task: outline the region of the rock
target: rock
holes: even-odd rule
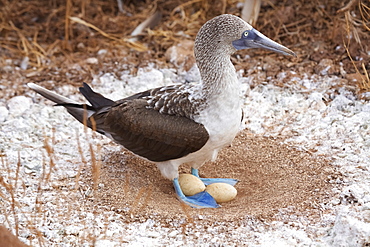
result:
[[[100,49],[97,53],[98,56],[106,55],[108,52],[108,50],[104,49]]]
[[[237,190],[231,185],[224,183],[214,183],[207,186],[206,190],[216,201],[218,203],[228,202],[232,200],[236,197],[237,193]]]
[[[353,82],[360,83],[365,80],[366,77],[364,77],[366,76],[359,73],[352,73],[350,74],[346,74],[345,78],[351,82]]]
[[[9,110],[9,115],[11,115],[15,117],[22,115],[26,110],[30,109],[32,102],[30,98],[23,96],[15,96],[9,100],[7,105]]]
[[[195,63],[195,59],[193,54],[194,42],[189,40],[184,40],[178,44],[171,47],[167,50],[165,54],[166,60],[170,62],[179,67],[183,66],[185,71],[187,71],[192,68]]]
[[[9,114],[9,113],[8,109],[4,106],[0,106],[0,122],[4,122],[7,118]]]
[[[29,57],[24,57],[22,61],[21,62],[20,66],[22,70],[26,70],[29,64]]]
[[[86,63],[91,64],[98,64],[98,59],[94,57],[91,57],[86,59]]]
[[[330,59],[322,59],[319,63],[315,68],[315,73],[322,75],[330,75],[337,74],[339,73],[339,69],[334,64],[332,60]]]
[[[205,190],[205,186],[203,182],[197,177],[191,174],[180,174],[179,177],[179,182],[181,189],[186,196],[191,196],[201,192]]]

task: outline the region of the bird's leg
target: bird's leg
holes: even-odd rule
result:
[[[208,192],[204,191],[196,194],[192,196],[185,196],[180,187],[178,180],[176,177],[173,181],[174,187],[180,201],[184,202],[185,204],[189,205],[194,208],[216,208],[220,207],[215,200]]]
[[[233,186],[238,182],[238,180],[229,178],[200,178],[199,175],[198,169],[192,168],[191,167],[191,171],[192,175],[193,175],[199,178],[206,186],[211,184],[214,183],[225,183],[229,184]]]

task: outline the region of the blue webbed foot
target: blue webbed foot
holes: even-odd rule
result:
[[[179,184],[178,179],[179,178],[175,178],[173,181],[174,187],[179,199],[180,200],[186,204],[189,205],[194,208],[216,208],[220,207],[215,200],[208,192],[204,191],[196,194],[192,196],[185,196],[182,191]]]
[[[211,184],[214,183],[225,183],[229,184],[233,186],[239,181],[235,179],[225,178],[201,178],[199,177],[199,173],[197,169],[191,168],[191,174],[199,178],[206,186]]]

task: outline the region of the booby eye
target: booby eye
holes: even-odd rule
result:
[[[249,34],[249,32],[248,31],[244,31],[243,33],[243,37],[246,38]]]

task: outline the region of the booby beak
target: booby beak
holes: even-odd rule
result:
[[[264,35],[258,31],[254,29],[250,29],[252,30],[248,30],[244,31],[241,38],[232,42],[233,45],[237,50],[255,48],[261,48],[265,49],[286,55],[291,55],[296,57],[296,54],[292,51],[286,47],[268,38]]]

